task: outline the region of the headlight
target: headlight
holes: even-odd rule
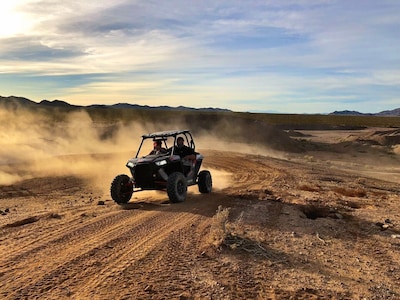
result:
[[[158,166],[162,166],[167,164],[167,161],[165,160],[160,160],[162,161],[158,161],[154,163]]]
[[[136,165],[132,162],[130,160],[126,165],[127,167],[132,168]]]

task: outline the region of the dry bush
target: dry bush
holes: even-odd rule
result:
[[[222,208],[222,206],[218,206],[216,213],[217,214],[213,216],[210,231],[210,241],[212,245],[218,248],[219,247],[223,244],[227,235],[228,235],[227,226],[230,209],[231,208]]]
[[[219,206],[216,212],[216,215],[213,216],[212,222],[210,230],[210,237],[209,239],[212,245],[218,248],[222,245],[228,246],[229,242],[232,236],[244,235],[244,228],[242,223],[243,215],[243,211],[237,219],[232,222],[228,222],[229,215],[230,211],[230,208],[222,208],[222,206]]]
[[[336,187],[331,190],[339,194],[350,197],[365,197],[367,194],[365,190],[361,189],[352,189],[340,187]]]
[[[277,259],[276,255],[264,247],[260,242],[247,237],[246,236],[247,234],[242,222],[243,218],[243,211],[237,219],[232,222],[228,222],[228,220],[230,209],[219,206],[215,216],[213,218],[210,233],[210,240],[213,246],[217,249],[219,249],[223,246],[229,248],[227,249],[244,251],[253,255],[261,256],[268,259]]]

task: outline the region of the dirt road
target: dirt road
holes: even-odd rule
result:
[[[127,206],[117,206],[107,193],[98,189],[85,179],[78,176],[67,176],[32,178],[12,185],[0,186],[0,299],[7,299],[400,299],[400,187],[396,182],[385,181],[351,172],[351,168],[341,169],[337,165],[311,157],[286,159],[219,151],[206,151],[205,167],[211,170],[214,180],[214,191],[210,194],[199,194],[196,187],[189,188],[190,193],[186,202],[178,204],[170,204],[165,193],[136,194]]]

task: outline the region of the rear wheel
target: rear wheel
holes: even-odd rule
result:
[[[187,183],[185,178],[183,174],[179,172],[174,172],[168,177],[167,186],[167,193],[170,200],[170,201],[174,203],[181,202],[185,201],[187,194]]]
[[[125,175],[126,174],[122,174],[116,176],[113,181],[110,188],[111,196],[114,201],[119,204],[123,204],[129,202],[133,193],[133,186],[130,180],[129,176]]]
[[[204,170],[200,172],[198,176],[198,188],[200,193],[210,193],[212,190],[212,179],[210,171]]]

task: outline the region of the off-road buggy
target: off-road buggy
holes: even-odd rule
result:
[[[186,199],[188,186],[197,185],[200,193],[210,193],[212,189],[212,180],[211,173],[207,170],[203,170],[199,172],[203,159],[203,155],[195,151],[195,144],[192,135],[189,130],[173,130],[153,133],[142,135],[142,140],[135,157],[128,160],[126,166],[130,169],[131,176],[123,174],[117,175],[112,182],[110,191],[112,199],[119,204],[123,204],[129,202],[134,192],[146,190],[157,190],[166,191],[171,202],[182,202]],[[177,138],[183,137],[185,146],[194,153],[195,159],[187,160],[177,154]],[[155,141],[161,141],[165,153],[155,154],[149,154],[149,144]]]

